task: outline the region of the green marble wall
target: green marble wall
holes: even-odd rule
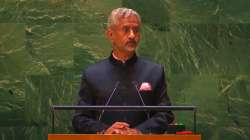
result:
[[[192,104],[198,106],[198,129],[204,140],[248,140],[250,136],[250,111],[249,107],[250,101],[250,0],[245,0],[112,0],[0,0],[0,140],[45,140],[51,129],[51,115],[49,107],[52,104],[75,104],[81,72],[85,67],[109,55],[110,51],[110,45],[104,35],[107,16],[113,8],[124,6],[136,9],[141,14],[144,25],[142,30],[143,38],[138,53],[165,66],[166,73],[169,86],[169,94],[174,105],[188,105]],[[72,113],[61,111],[56,114],[57,133],[73,133],[70,120]],[[188,128],[192,128],[192,114],[183,112],[176,112],[176,121],[185,123]]]

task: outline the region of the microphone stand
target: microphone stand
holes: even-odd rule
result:
[[[113,90],[106,103],[105,104],[106,107],[109,103],[115,92],[116,91],[118,86],[119,86],[120,83],[121,82],[117,81]],[[103,114],[104,114],[105,110],[103,109],[98,118],[99,122],[102,118]]]

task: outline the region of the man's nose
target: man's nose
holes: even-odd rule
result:
[[[129,32],[129,38],[131,39],[135,38],[135,34],[133,30],[131,29]]]

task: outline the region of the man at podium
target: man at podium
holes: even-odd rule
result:
[[[139,14],[134,10],[126,8],[117,8],[112,11],[108,19],[106,34],[112,45],[112,51],[109,57],[95,64],[88,67],[82,74],[81,83],[79,93],[79,100],[78,105],[104,105],[108,106],[117,105],[128,105],[143,106],[152,105],[167,106],[171,105],[170,100],[167,94],[166,84],[163,67],[160,65],[140,57],[136,56],[136,49],[138,46],[140,39],[140,35],[141,19]],[[159,134],[165,132],[168,124],[174,120],[174,114],[170,111],[166,112],[124,111],[118,112],[104,111],[80,111],[75,112],[72,122],[74,128],[77,133],[84,133],[125,134],[141,134],[154,133]]]

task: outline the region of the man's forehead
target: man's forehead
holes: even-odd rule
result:
[[[140,22],[137,16],[128,16],[130,17],[125,17],[118,19],[118,24],[135,24],[140,25]]]

